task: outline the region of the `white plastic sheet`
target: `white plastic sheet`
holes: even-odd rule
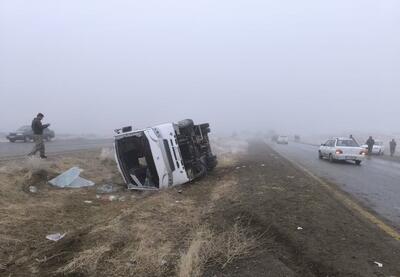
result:
[[[89,180],[83,178],[79,176],[80,174],[83,170],[77,167],[74,167],[64,172],[55,178],[49,181],[50,184],[61,188],[77,188],[93,186],[95,183]]]
[[[55,242],[60,240],[65,237],[66,233],[63,234],[59,233],[54,233],[56,234],[51,234],[46,236],[46,239],[53,241],[55,241]]]

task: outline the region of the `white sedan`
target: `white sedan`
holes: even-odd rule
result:
[[[277,139],[277,144],[288,144],[289,142],[289,138],[286,136],[279,136]]]
[[[372,153],[370,154],[380,155],[384,155],[385,150],[385,146],[383,141],[379,140],[375,140],[375,142],[372,149]],[[366,144],[362,145],[363,148],[368,149],[368,145]]]
[[[364,159],[368,152],[364,148],[359,146],[357,142],[352,139],[348,138],[334,138],[327,141],[319,147],[319,159],[327,158],[332,162],[336,160],[354,161],[359,166]]]

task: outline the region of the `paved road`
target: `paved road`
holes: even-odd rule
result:
[[[396,227],[400,229],[400,162],[392,161],[385,160],[375,157],[365,160],[361,166],[357,166],[350,162],[340,163],[331,163],[326,160],[319,160],[317,155],[318,147],[309,145],[294,143],[287,145],[282,145],[270,144],[274,149],[284,156],[300,164],[308,169],[316,175],[339,185],[345,191],[352,195],[366,206],[372,209],[390,222]]]
[[[72,139],[70,140],[57,140],[46,143],[46,153],[51,154],[70,151],[83,150],[112,146],[112,139]],[[6,142],[0,142],[0,159],[5,159],[9,157],[12,157],[25,155],[31,151],[34,143],[28,143],[18,142],[14,143]]]

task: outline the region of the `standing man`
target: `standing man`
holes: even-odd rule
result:
[[[390,153],[391,157],[393,157],[396,149],[397,144],[395,140],[396,139],[392,139],[390,142]]]
[[[375,141],[372,137],[373,136],[369,136],[368,141],[367,139],[366,143],[368,147],[368,155],[372,155],[373,145],[374,147]]]
[[[358,144],[357,142],[352,134],[350,134],[349,138]]]
[[[45,159],[47,158],[45,154],[45,147],[43,139],[43,131],[51,125],[49,124],[45,124],[43,125],[41,121],[44,117],[43,113],[39,113],[36,118],[33,119],[32,124],[31,126],[33,131],[35,144],[33,149],[28,155],[30,156],[35,155],[39,150],[40,154],[40,158]]]

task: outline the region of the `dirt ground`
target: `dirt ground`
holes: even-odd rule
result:
[[[27,160],[0,163],[0,276],[178,276],[182,277],[209,276],[400,276],[400,243],[387,235],[334,199],[326,189],[282,158],[262,142],[253,141],[248,146],[248,151],[222,151],[219,156],[220,164],[214,172],[200,181],[158,192],[136,192],[126,190],[114,163],[107,151],[90,151],[53,157],[47,162]],[[81,189],[60,189],[51,187],[46,181],[72,166],[78,166],[85,170],[81,176],[94,181],[97,186]],[[98,193],[99,186],[112,183],[116,191],[104,194]],[[46,235],[58,232],[67,235],[57,242],[47,240]],[[34,186],[39,190],[34,193],[29,191],[29,186]],[[383,263],[381,268],[375,262]]]

